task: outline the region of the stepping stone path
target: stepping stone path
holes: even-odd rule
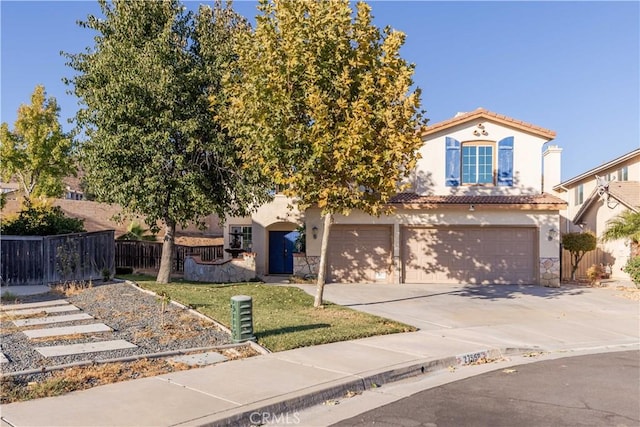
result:
[[[219,353],[215,352],[208,352],[204,353],[190,355],[176,356],[171,358],[172,361],[186,364],[190,366],[200,366],[213,364],[225,361],[227,360],[227,357]]]
[[[59,327],[40,329],[25,330],[23,332],[27,337],[31,339],[78,334],[90,333],[109,332],[113,330],[110,327],[102,323],[95,323],[97,324],[80,325],[65,327]]]
[[[79,311],[79,308],[70,304],[66,305],[49,307],[37,308],[32,308],[17,310],[5,311],[6,314],[11,315],[28,315],[35,314],[43,312],[47,314],[56,313],[68,312],[73,311]]]
[[[0,311],[10,311],[18,309],[25,309],[46,307],[55,306],[66,305],[70,305],[69,301],[63,300],[51,300],[47,301],[32,303],[16,304],[8,305],[4,305],[0,306]]]
[[[64,356],[66,355],[92,353],[97,352],[133,348],[138,346],[125,340],[110,340],[112,341],[93,342],[89,343],[63,345],[59,345],[44,347],[36,347],[35,350],[46,357]]]
[[[34,315],[42,313],[43,317],[38,317],[14,320],[13,324],[18,327],[25,327],[37,325],[46,325],[83,320],[90,320],[95,318],[87,313],[67,314],[57,314],[81,310],[63,299],[41,302],[0,306],[0,311],[10,315]],[[125,340],[107,340],[87,343],[34,347],[35,350],[45,357],[52,357],[78,354],[82,354],[133,348],[138,346]],[[102,323],[89,324],[58,327],[47,327],[40,329],[33,329],[21,331],[30,339],[80,334],[87,334],[113,331],[110,327]],[[0,352],[0,364],[11,363],[4,354]],[[55,314],[51,317],[47,314]]]
[[[50,316],[42,318],[37,318],[21,319],[13,321],[14,325],[19,327],[50,324],[81,320],[93,319],[93,317],[88,314],[84,313],[77,314],[65,315],[54,316]]]

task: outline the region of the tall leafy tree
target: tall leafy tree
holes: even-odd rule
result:
[[[194,221],[201,223],[201,218],[214,212],[222,218],[228,215],[246,215],[254,206],[269,199],[266,190],[261,189],[259,175],[244,173],[241,160],[230,137],[215,118],[215,106],[225,103],[220,94],[221,75],[234,67],[234,42],[237,34],[248,31],[248,25],[229,6],[217,2],[214,8],[201,7],[196,14],[186,10],[177,0],[157,1],[99,0],[104,19],[91,15],[80,26],[96,31],[94,47],[78,54],[67,54],[69,64],[77,73],[69,82],[83,105],[76,117],[78,126],[86,136],[80,150],[86,182],[98,201],[121,204],[127,213],[144,215],[148,224],[163,223],[165,230],[161,263],[157,282],[169,283],[176,225]]]
[[[47,98],[44,86],[38,85],[31,96],[31,105],[24,104],[19,107],[14,129],[10,130],[7,123],[2,123],[0,130],[0,176],[5,180],[16,179],[27,202],[33,197],[41,196],[48,197],[60,197],[64,191],[63,177],[76,173],[73,154],[73,141],[72,136],[64,132],[59,122],[59,116],[60,110],[54,97]]]
[[[296,197],[302,208],[317,204],[322,210],[324,226],[315,307],[322,305],[329,234],[334,214],[348,214],[356,208],[373,215],[383,214],[387,200],[398,191],[398,184],[414,166],[421,143],[417,130],[423,123],[420,108],[419,90],[412,90],[413,66],[400,57],[400,50],[406,35],[388,28],[381,30],[373,26],[370,6],[362,2],[358,3],[354,14],[349,1],[260,0],[255,31],[244,38],[239,49],[240,73],[228,74],[232,102],[227,114],[228,125],[240,139],[245,157],[253,160],[288,194]]]

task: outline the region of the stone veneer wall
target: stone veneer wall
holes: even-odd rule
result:
[[[320,256],[307,256],[303,253],[295,253],[293,256],[293,260],[294,264],[293,269],[293,275],[298,277],[315,276],[317,275],[318,268],[320,260]]]
[[[191,281],[209,282],[220,283],[229,283],[244,282],[252,280],[256,278],[255,258],[255,253],[243,253],[241,258],[236,258],[228,260],[208,262],[202,262],[199,256],[189,256],[185,257],[184,266],[184,279]]]
[[[540,258],[540,284],[546,287],[560,287],[560,272],[561,264],[559,258]]]

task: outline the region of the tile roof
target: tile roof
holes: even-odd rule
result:
[[[129,223],[135,220],[140,223],[143,228],[149,227],[142,218],[128,219],[122,222],[117,222],[113,219],[115,215],[121,213],[123,209],[118,205],[114,205],[92,201],[82,200],[54,199],[50,202],[55,206],[59,206],[67,216],[84,220],[84,228],[88,231],[114,230],[116,238],[126,233]],[[176,234],[176,241],[188,246],[215,245],[221,244],[222,229],[213,229],[210,234],[194,231],[195,227],[191,226],[186,230],[177,225]],[[8,199],[5,207],[0,214],[3,218],[13,214],[17,214],[22,208],[22,201],[17,199]],[[164,234],[164,229],[159,222],[160,232],[156,235],[159,241]]]
[[[553,205],[557,205],[558,208],[563,208],[566,203],[564,200],[546,193],[535,195],[419,195],[415,193],[400,193],[391,198],[389,203],[393,205],[408,205],[424,207],[435,207],[447,205]]]
[[[423,129],[422,135],[423,137],[459,124],[478,119],[482,119],[491,120],[530,133],[540,136],[549,140],[554,139],[556,135],[554,131],[497,113],[489,111],[483,108],[477,108],[476,110],[467,113],[461,114],[441,122],[428,126]]]
[[[628,207],[636,210],[640,209],[640,181],[614,181],[609,184],[609,194]]]

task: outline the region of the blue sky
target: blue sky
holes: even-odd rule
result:
[[[640,3],[635,1],[612,2],[444,2],[422,1],[370,1],[378,27],[389,25],[406,33],[407,39],[402,53],[407,60],[416,64],[415,83],[423,90],[422,103],[431,124],[480,107],[556,131],[555,143],[563,148],[562,179],[566,180],[602,163],[640,147]],[[68,89],[60,80],[71,73],[59,51],[77,53],[94,44],[92,31],[76,26],[76,21],[100,10],[96,1],[0,1],[1,37],[1,101],[0,120],[13,126],[18,106],[27,102],[36,84],[44,84],[48,95],[56,97],[61,107],[61,120],[66,130],[72,127],[66,121],[76,113],[77,99],[65,93]],[[239,13],[252,20],[256,13],[254,1],[236,1],[233,6]],[[203,2],[184,2],[193,9]]]

